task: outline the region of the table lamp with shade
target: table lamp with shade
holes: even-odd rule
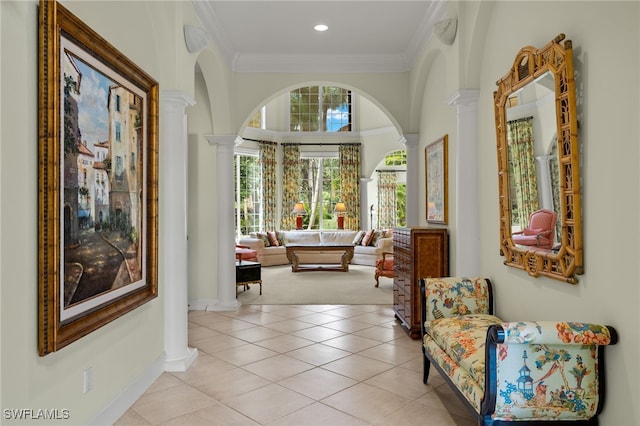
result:
[[[296,229],[298,230],[302,230],[303,224],[302,214],[306,213],[303,202],[299,202],[297,203],[296,203],[292,212],[292,214],[296,214]]]
[[[339,229],[344,229],[344,214],[347,210],[345,205],[343,202],[340,202],[336,203],[334,211],[338,214],[337,219],[338,230]]]

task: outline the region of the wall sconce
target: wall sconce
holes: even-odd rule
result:
[[[434,27],[434,31],[438,39],[443,43],[447,45],[451,45],[455,39],[457,30],[457,18],[453,18],[445,19],[436,23]]]
[[[341,202],[337,202],[335,206],[334,212],[338,214],[337,220],[338,228],[340,230],[344,229],[344,214],[347,210],[345,204]]]
[[[302,230],[303,223],[302,219],[302,215],[306,213],[304,206],[305,205],[301,202],[295,204],[293,211],[292,209],[292,214],[296,214],[296,229],[298,230]]]
[[[183,27],[183,33],[187,50],[191,53],[196,53],[202,50],[207,45],[208,41],[208,37],[206,32],[201,28],[191,25],[185,24]]]

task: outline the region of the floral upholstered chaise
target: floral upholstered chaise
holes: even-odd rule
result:
[[[422,310],[422,330],[424,361],[423,382],[427,383],[431,362],[477,417],[479,425],[501,425],[517,421],[521,424],[536,424],[563,421],[573,424],[596,424],[604,399],[604,346],[617,343],[615,329],[602,325],[585,323],[544,321],[532,322],[505,322],[493,315],[493,300],[491,284],[487,278],[449,278],[420,279]]]

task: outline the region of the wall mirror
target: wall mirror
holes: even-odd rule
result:
[[[580,177],[577,112],[572,51],[572,43],[561,34],[541,49],[525,46],[519,51],[509,72],[497,82],[498,89],[494,94],[498,161],[500,232],[500,254],[505,257],[505,265],[523,269],[532,277],[546,276],[574,284],[578,282],[576,275],[583,274]]]

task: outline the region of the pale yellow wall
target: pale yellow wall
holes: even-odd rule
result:
[[[479,136],[481,252],[481,271],[495,283],[498,315],[508,320],[529,319],[585,321],[598,322],[614,326],[620,334],[620,344],[606,349],[607,396],[601,425],[625,425],[640,424],[640,412],[638,406],[640,371],[637,367],[640,356],[639,346],[640,296],[638,283],[639,229],[638,118],[640,114],[638,101],[639,49],[639,2],[504,2],[494,3],[479,70],[480,92]],[[521,271],[505,267],[498,253],[498,209],[494,117],[492,98],[496,80],[505,74],[513,63],[517,51],[526,45],[542,47],[561,32],[573,41],[579,109],[582,173],[584,252],[585,273],[576,286],[545,278],[532,279]]]
[[[202,74],[197,72],[195,82],[195,105],[188,109],[189,134],[188,139],[188,188],[188,219],[187,223],[188,243],[188,267],[189,275],[188,294],[189,300],[200,299],[212,299],[217,297],[217,241],[214,236],[217,232],[216,173],[216,149],[205,139],[204,135],[213,133],[212,128],[211,109],[207,93],[206,85]]]
[[[428,73],[426,77],[422,101],[420,121],[420,136],[418,149],[419,161],[419,185],[417,197],[421,201],[417,204],[419,209],[418,220],[418,226],[426,226],[426,181],[425,150],[427,146],[446,135],[448,140],[448,222],[447,227],[449,231],[449,271],[456,271],[455,252],[456,243],[455,234],[457,225],[455,220],[456,198],[456,180],[455,167],[458,142],[457,137],[456,107],[447,105],[453,93],[449,91],[448,85],[441,83],[448,80],[450,65],[442,51],[436,51],[431,61]]]
[[[1,1],[0,5],[1,15],[1,95],[0,198],[3,213],[0,219],[1,247],[0,278],[1,282],[0,317],[2,358],[1,371],[1,408],[68,409],[71,417],[67,424],[85,424],[107,406],[153,364],[162,359],[164,347],[164,282],[160,275],[159,297],[57,352],[43,357],[38,357],[37,314],[38,252],[37,239],[38,101],[38,3],[34,1]],[[192,91],[193,71],[190,79],[182,76],[175,63],[190,59],[176,34],[182,30],[181,19],[193,19],[183,2],[118,2],[116,8],[113,2],[71,2],[63,4],[158,81],[161,89]],[[82,371],[89,367],[93,368],[94,379],[93,390],[83,395]],[[161,232],[159,242],[162,251],[163,236]]]

